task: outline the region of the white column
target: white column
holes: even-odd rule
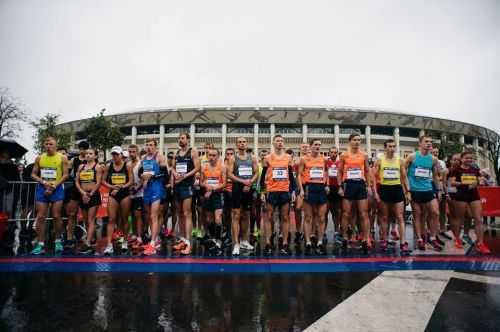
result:
[[[368,158],[370,158],[372,157],[371,144],[371,127],[366,125],[365,130],[366,148],[368,156]]]
[[[397,155],[400,155],[400,134],[399,127],[395,127],[394,130],[394,138],[396,145],[396,151]]]
[[[138,144],[136,143],[137,135],[137,130],[136,126],[133,126],[132,129],[132,133],[131,131],[132,137],[132,141],[131,139],[132,144]]]
[[[271,124],[270,125],[270,151],[273,152],[274,152],[273,138],[275,134],[275,124],[273,123]]]
[[[419,138],[425,135],[425,130],[423,129],[421,129],[419,133]]]
[[[259,131],[259,127],[258,123],[255,123],[254,126],[254,150],[255,156],[258,156],[258,151],[259,145],[258,147]]]
[[[474,138],[473,141],[473,147],[475,154],[476,161],[479,162],[479,140],[478,138]]]
[[[459,138],[459,143],[463,145],[465,144],[465,137],[464,135],[460,135]]]
[[[227,124],[222,124],[222,129],[221,127],[222,134],[222,138],[221,149],[222,147],[221,155],[224,156],[225,156],[226,145],[227,129]]]
[[[159,150],[160,154],[164,154],[164,143],[165,127],[164,125],[160,125],[159,132]]]
[[[307,143],[308,141],[308,126],[307,124],[303,124],[302,127],[303,143]]]
[[[191,148],[195,147],[195,125],[193,122],[190,126],[190,134],[191,138],[190,141],[190,146]]]
[[[334,127],[334,133],[335,147],[337,147],[339,153],[340,151],[340,129],[339,125],[336,124]]]

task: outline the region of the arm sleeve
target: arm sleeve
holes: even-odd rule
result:
[[[289,189],[290,193],[296,191],[296,186],[297,188],[296,182],[293,175],[293,170],[292,166],[289,165],[288,168],[289,179],[290,187]]]
[[[263,167],[260,177],[259,186],[260,191],[266,190],[265,189],[265,178],[267,173],[268,167]]]

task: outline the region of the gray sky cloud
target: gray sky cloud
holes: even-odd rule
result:
[[[104,106],[110,114],[143,107],[201,104],[329,104],[384,108],[475,123],[499,131],[500,92],[500,1],[252,1],[0,1],[0,86],[9,87],[13,94],[21,98],[36,117],[49,112],[60,112],[64,122],[94,115]],[[23,133],[22,143],[30,147],[31,128]]]

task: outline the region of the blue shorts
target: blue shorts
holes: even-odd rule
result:
[[[311,205],[321,205],[326,203],[327,201],[327,195],[325,189],[325,185],[323,184],[309,183],[304,186],[304,201]]]
[[[267,198],[267,203],[275,207],[290,203],[291,199],[291,196],[289,192],[269,192]]]
[[[57,186],[55,190],[51,195],[47,196],[45,196],[45,189],[42,185],[37,185],[35,196],[35,198],[36,202],[49,203],[57,202],[59,201],[63,201],[65,197],[64,186],[62,183],[61,185]]]
[[[149,205],[155,203],[153,202],[159,201],[165,198],[165,190],[164,186],[161,181],[156,180],[146,185],[148,186],[144,188],[143,203]]]
[[[203,208],[207,210],[208,211],[213,211],[221,209],[223,209],[224,203],[223,193],[221,192],[212,192],[212,193],[209,198],[204,200],[203,204]]]
[[[180,185],[174,186],[174,199],[179,202],[181,202],[185,200],[185,199],[192,198],[194,192],[193,187],[190,183],[189,185]]]

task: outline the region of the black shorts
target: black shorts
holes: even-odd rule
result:
[[[142,211],[143,209],[144,204],[143,197],[131,197],[131,207],[132,211]]]
[[[411,191],[411,199],[416,203],[421,203],[421,204],[430,202],[434,199],[436,198],[435,194],[433,190],[429,191],[422,191],[424,192],[416,191]]]
[[[239,183],[233,183],[232,198],[232,208],[235,209],[239,209],[241,208],[245,210],[251,210],[252,205],[254,198],[254,191],[255,190],[251,189],[247,192],[243,192],[243,184]]]
[[[290,203],[291,199],[291,196],[289,192],[269,192],[267,196],[267,203],[273,206],[273,207],[277,207]]]
[[[380,199],[384,202],[387,203],[393,204],[403,202],[405,201],[405,198],[402,186],[400,185],[380,185],[379,190]]]
[[[475,201],[480,201],[480,196],[477,189],[472,189],[474,190],[458,190],[456,194],[455,195],[455,199],[453,200],[460,202],[465,202],[469,203]]]
[[[129,197],[130,193],[128,188],[122,188],[115,194],[117,195],[112,196],[110,192],[110,194],[109,197],[114,199],[118,202],[120,202],[124,199],[128,197]]]
[[[91,197],[89,202],[84,204],[81,195],[80,195],[78,199],[79,205],[82,210],[87,210],[93,207],[95,207],[101,205],[101,196],[99,192],[100,191],[96,191]]]
[[[327,201],[327,195],[325,189],[325,185],[323,184],[310,183],[306,183],[304,187],[304,201],[311,205],[321,205],[326,203]]]
[[[207,210],[208,211],[213,211],[218,210],[223,208],[224,204],[224,200],[223,193],[221,192],[213,192],[209,195],[211,196],[203,202],[203,208]]]
[[[456,193],[450,192],[452,193],[448,193],[449,196],[451,200],[455,201],[456,199]]]
[[[352,180],[348,180],[343,183],[344,197],[342,198],[352,201],[362,200],[367,199],[368,195],[367,191],[366,182],[362,180],[360,181]]]
[[[341,197],[338,193],[338,191],[339,187],[330,185],[329,188],[330,189],[328,194],[327,197],[329,202],[333,204],[334,203],[340,201],[341,201]]]

